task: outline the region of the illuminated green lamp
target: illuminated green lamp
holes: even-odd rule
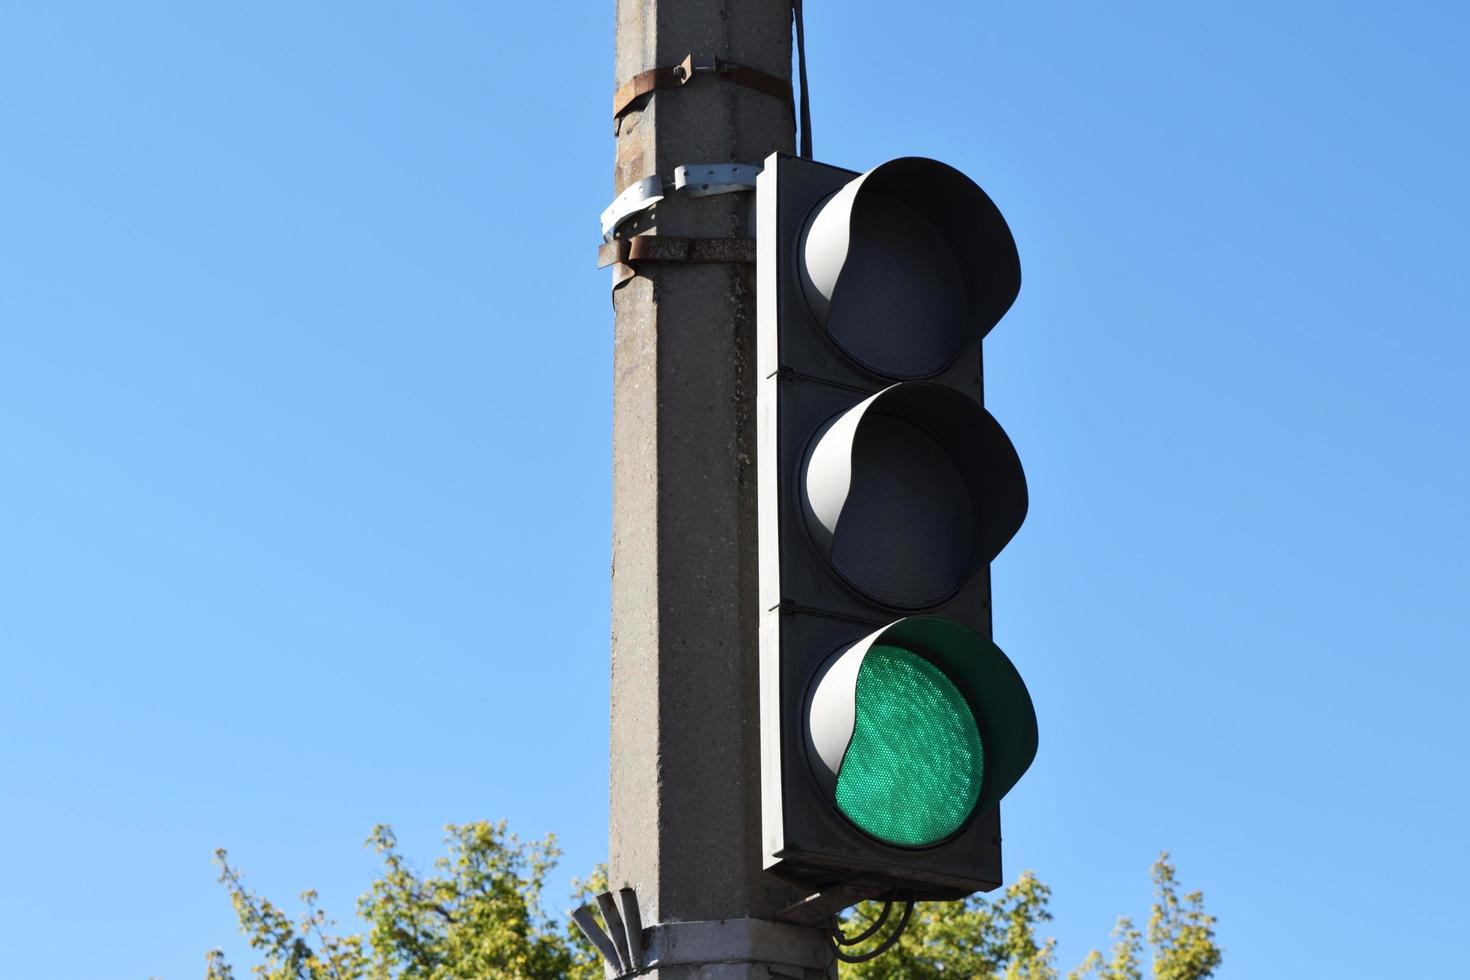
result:
[[[912,848],[937,846],[960,832],[974,816],[992,808],[1028,768],[1037,750],[1037,725],[1031,699],[1016,669],[1002,651],[982,635],[940,617],[911,617],[890,625],[832,656],[821,668],[812,687],[807,710],[808,753],[814,774],[844,818],[866,834],[889,845]]]

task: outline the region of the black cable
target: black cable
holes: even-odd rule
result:
[[[800,156],[809,159],[813,158],[810,109],[804,37],[803,0],[793,0],[793,11],[797,52],[798,71],[800,87]]]
[[[915,903],[909,900],[905,905],[904,910],[897,926],[891,934],[887,937],[875,948],[867,952],[859,954],[852,954],[844,952],[838,944],[837,938],[833,938],[833,952],[837,959],[847,963],[858,963],[870,960],[884,953],[895,945],[907,927]]]
[[[850,938],[844,937],[839,927],[835,932],[834,939],[839,945],[848,946],[859,944],[869,938],[878,931],[887,919],[890,913],[893,904],[892,900],[887,900],[884,905],[878,917],[869,927],[859,934]]]

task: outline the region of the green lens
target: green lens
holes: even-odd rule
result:
[[[968,702],[950,679],[930,661],[904,648],[874,645],[863,660],[856,682],[856,717],[854,733],[838,772],[836,806],[859,828],[882,841],[903,846],[924,846],[938,842],[956,832],[967,820],[979,798],[983,773],[983,750],[977,724]]]

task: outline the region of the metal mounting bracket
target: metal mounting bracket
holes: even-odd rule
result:
[[[892,886],[879,881],[855,878],[831,886],[796,903],[778,912],[775,918],[779,921],[805,926],[830,928],[840,912],[861,902],[876,899],[892,891]]]
[[[618,891],[617,902],[609,891],[596,896],[595,906],[603,921],[598,923],[592,903],[573,911],[570,917],[603,957],[605,976],[612,980],[640,976],[657,969],[680,967],[708,967],[724,964],[760,964],[773,976],[800,978],[827,975],[833,959],[826,942],[814,942],[810,930],[784,923],[752,919],[664,922],[643,928],[637,897],[630,887]]]
[[[603,241],[612,241],[619,226],[635,215],[661,201],[665,195],[665,185],[663,179],[657,175],[650,175],[629,185],[600,215]]]
[[[629,219],[655,205],[670,193],[680,191],[691,197],[702,197],[734,192],[754,190],[757,176],[763,168],[760,164],[714,163],[710,164],[686,164],[676,167],[672,181],[667,181],[658,175],[651,175],[636,181],[625,188],[600,216],[603,241],[613,241],[619,227]]]
[[[764,168],[760,165],[729,163],[725,164],[686,164],[676,167],[674,177],[674,187],[683,191],[691,197],[700,197],[755,189],[757,177]]]

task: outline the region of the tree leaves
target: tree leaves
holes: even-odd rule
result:
[[[1051,890],[1028,870],[995,901],[974,896],[961,902],[923,903],[916,907],[907,931],[892,950],[870,961],[843,967],[843,980],[1001,980],[1059,980],[1053,938],[1039,939],[1039,929],[1052,918],[1048,908]],[[1173,866],[1164,853],[1151,869],[1157,895],[1147,934],[1154,954],[1151,975],[1156,980],[1206,980],[1220,963],[1221,953],[1214,941],[1214,918],[1204,913],[1202,894],[1197,891],[1178,899]],[[1143,936],[1125,916],[1112,931],[1115,942],[1109,957],[1094,949],[1077,968],[1067,974],[1067,980],[1143,980],[1141,961]],[[852,910],[843,931],[859,933],[879,916],[882,904],[869,901]],[[872,941],[883,941],[882,930]]]
[[[1221,959],[1221,952],[1214,942],[1215,918],[1203,912],[1203,892],[1197,891],[1185,895],[1182,901],[1178,897],[1174,868],[1169,862],[1167,852],[1162,854],[1152,869],[1156,900],[1153,906],[1148,928],[1149,940],[1155,951],[1154,976],[1160,980],[1193,980],[1211,975]]]
[[[367,842],[382,859],[383,872],[357,904],[367,932],[340,936],[310,890],[302,895],[304,912],[294,921],[271,902],[248,889],[222,849],[215,856],[243,933],[262,961],[250,973],[261,980],[601,980],[604,971],[594,950],[574,928],[546,917],[541,906],[542,884],[560,855],[553,837],[523,843],[501,823],[480,822],[446,827],[447,854],[435,860],[433,874],[419,874],[403,856],[390,827],[376,826]],[[1054,940],[1038,933],[1050,919],[1050,889],[1028,870],[993,901],[974,896],[961,902],[919,903],[897,945],[872,960],[842,967],[843,980],[1058,980]],[[1215,918],[1204,912],[1201,892],[1179,895],[1175,869],[1165,852],[1152,867],[1155,898],[1147,929],[1153,980],[1207,980],[1222,961],[1214,937]],[[1143,935],[1126,916],[1117,923],[1110,957],[1094,949],[1066,980],[1142,980]],[[869,902],[852,909],[843,927],[851,935],[862,931],[881,915],[881,903]],[[608,887],[606,867],[598,867],[587,881],[575,882],[574,902],[581,905]],[[207,980],[237,980],[232,968],[217,949],[208,955]],[[871,943],[883,941],[882,928]]]
[[[961,902],[921,903],[916,906],[907,929],[896,947],[872,960],[843,967],[842,976],[867,980],[951,980],[956,977],[992,980],[1057,980],[1052,964],[1054,940],[1037,938],[1036,925],[1051,919],[1047,906],[1051,890],[1028,871],[1006,889],[1001,899],[991,902],[974,896]],[[844,932],[862,932],[881,912],[881,902],[866,902],[853,909]],[[883,939],[881,930],[874,943]]]
[[[446,827],[447,855],[436,860],[433,874],[419,875],[400,852],[390,827],[376,826],[367,842],[381,857],[384,872],[358,902],[358,913],[367,925],[366,935],[334,936],[334,924],[317,907],[314,892],[302,895],[307,911],[294,924],[278,907],[245,887],[239,871],[229,864],[224,850],[215,854],[244,935],[263,960],[251,973],[263,980],[467,980],[492,977],[520,980],[602,980],[602,968],[586,944],[543,914],[540,902],[544,879],[559,856],[553,837],[524,843],[507,831],[505,823],[479,822]],[[236,980],[231,967],[216,950],[208,956],[208,980]]]

